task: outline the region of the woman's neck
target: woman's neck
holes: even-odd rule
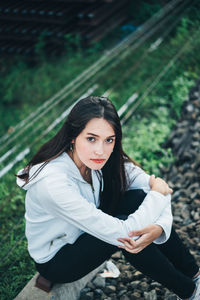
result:
[[[91,169],[90,169],[86,167],[84,174],[81,174],[85,181],[86,181],[90,184],[92,184]]]
[[[74,162],[79,170],[79,171],[82,176],[84,180],[91,184],[92,183],[91,170],[92,169],[89,169],[86,165],[78,163],[75,158],[72,152],[71,151],[67,153]]]

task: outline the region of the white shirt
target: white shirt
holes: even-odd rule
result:
[[[92,170],[92,180],[94,191],[91,185],[84,180],[75,164],[66,152],[50,162],[23,188],[27,190],[25,202],[26,235],[28,242],[28,250],[32,258],[38,263],[43,263],[49,261],[59,250],[63,246],[68,243],[73,244],[82,233],[86,232],[108,243],[115,245],[123,245],[116,239],[122,237],[128,237],[128,232],[140,229],[150,224],[158,224],[163,228],[164,232],[154,243],[164,243],[170,236],[172,222],[171,205],[171,195],[164,196],[160,193],[150,190],[149,181],[149,176],[144,171],[130,163],[125,164],[126,172],[130,179],[135,178],[128,189],[143,189],[147,194],[143,202],[140,206],[137,211],[129,215],[127,220],[121,220],[105,213],[98,209],[100,200],[99,198],[100,182],[97,176],[96,171]],[[31,177],[42,164],[39,164],[32,167],[30,171],[30,177]],[[17,178],[17,184],[22,187],[25,184],[23,180]],[[18,174],[22,173],[21,169]]]

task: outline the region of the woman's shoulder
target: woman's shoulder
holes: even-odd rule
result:
[[[133,181],[138,177],[140,177],[140,175],[146,175],[146,172],[140,167],[134,163],[135,162],[129,161],[128,160],[124,162],[125,172],[126,177],[128,181],[128,182],[132,182]]]
[[[47,165],[47,168],[52,169],[59,169],[63,170],[62,169],[66,170],[71,168],[71,166],[69,162],[67,157],[66,157],[65,153],[63,153],[57,157],[56,158],[51,160]]]
[[[65,180],[63,181],[68,182],[70,183],[75,180],[73,178],[78,176],[76,168],[73,168],[73,163],[72,165],[70,161],[68,161],[67,153],[65,157],[65,155],[61,154],[61,155],[54,159],[48,162],[45,162],[37,164],[31,167],[29,171],[29,179],[28,183],[25,184],[24,180],[17,178],[17,185],[27,190],[35,184],[35,183],[46,184],[47,186],[52,183],[52,179],[54,182]],[[23,170],[21,170],[17,173],[19,174],[23,173]]]
[[[128,160],[125,160],[124,163],[125,171],[128,173],[133,172],[137,172],[135,173],[139,172],[143,172],[143,170],[137,165],[133,162]]]
[[[138,188],[142,189],[146,192],[150,191],[149,190],[149,175],[140,167],[129,161],[125,163],[125,171],[128,184],[128,189],[133,189]]]
[[[66,174],[64,175],[70,174],[74,171],[73,170],[72,166],[68,164],[66,157],[62,154],[56,158],[51,160],[51,161],[38,164],[35,165],[30,168],[29,176],[31,177],[33,176],[34,178],[37,173],[37,175],[36,177],[44,178],[49,177],[53,176],[51,175]]]

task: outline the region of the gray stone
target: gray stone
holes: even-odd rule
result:
[[[135,290],[133,289],[137,288],[138,284],[139,283],[137,283],[133,281],[134,282],[129,283],[128,288],[129,286],[129,290]]]
[[[193,112],[194,110],[194,106],[192,104],[188,104],[186,108],[187,111],[189,112]]]
[[[130,298],[126,295],[125,294],[121,296],[120,299],[121,300],[130,300]]]
[[[185,203],[182,207],[181,212],[181,216],[182,214],[183,219],[187,219],[190,218],[190,211],[189,211],[187,203],[186,205]]]
[[[152,289],[158,287],[160,288],[161,286],[161,284],[157,282],[153,282],[150,284],[151,288]]]
[[[130,299],[133,300],[139,299],[141,295],[141,293],[137,291],[133,292],[130,296]]]
[[[91,289],[95,289],[95,286],[92,282],[88,282],[87,285],[87,287]]]
[[[148,286],[149,285],[145,282],[142,282],[140,285],[140,286],[143,291],[147,290]]]
[[[196,221],[200,220],[200,216],[198,212],[195,212],[193,216],[193,219]]]
[[[173,294],[168,291],[167,291],[164,296],[164,300],[177,300],[177,296]]]
[[[126,271],[130,269],[130,265],[127,265],[125,264],[120,267],[120,271],[122,272]]]
[[[144,292],[144,299],[147,300],[157,300],[157,295],[155,290],[153,290],[149,292]]]
[[[83,288],[81,291],[81,294],[86,294],[86,293],[91,291],[92,290],[88,287],[85,287],[87,288]]]
[[[121,258],[121,253],[122,252],[119,251],[115,252],[112,256],[112,258],[117,259]]]
[[[98,276],[93,280],[93,284],[97,287],[99,288],[103,288],[107,285],[106,284],[105,278],[101,277],[102,276]]]
[[[107,285],[109,286],[106,286],[104,290],[106,294],[107,293],[109,294],[112,293],[116,291],[116,287],[112,285]]]
[[[95,288],[94,293],[98,295],[102,295],[103,293],[104,292],[100,289],[96,289]]]
[[[174,215],[173,219],[176,223],[177,222],[181,223],[183,220],[180,216],[176,215]]]
[[[120,282],[120,283],[115,286],[117,286],[117,290],[120,291],[124,289],[124,284]]]
[[[85,294],[83,294],[80,296],[80,300],[93,300],[94,298],[94,293],[93,292],[89,292]]]
[[[120,297],[128,292],[126,291],[128,290],[124,289],[122,290],[119,292],[118,293],[119,298]]]

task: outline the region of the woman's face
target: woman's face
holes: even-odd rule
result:
[[[87,124],[83,131],[77,136],[75,140],[73,140],[74,144],[73,159],[79,169],[84,169],[84,166],[94,170],[98,170],[102,168],[105,164],[109,158],[113,150],[115,143],[115,133],[112,127],[105,119],[101,118],[92,118]]]

